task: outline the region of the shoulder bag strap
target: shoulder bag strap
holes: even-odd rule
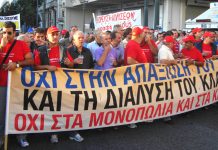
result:
[[[16,43],[16,40],[14,40],[14,41],[7,52],[6,55],[1,63],[0,67],[1,66],[4,64],[8,57],[13,48]]]

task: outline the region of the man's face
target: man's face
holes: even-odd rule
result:
[[[119,27],[117,31],[117,32],[121,34],[122,37],[124,33],[124,31],[123,27]]]
[[[29,36],[25,36],[24,41],[28,46],[29,48],[31,43],[31,38],[30,40]]]
[[[191,49],[193,45],[193,43],[189,41],[184,43],[184,48],[189,49]]]
[[[70,34],[72,37],[73,35],[77,30],[78,32],[78,28],[75,26],[74,25],[71,29]]]
[[[74,36],[74,43],[76,47],[82,47],[84,42],[84,34],[80,33],[79,33],[75,35]]]
[[[95,38],[95,39],[97,43],[101,43],[101,39],[100,34],[97,34]]]
[[[203,35],[203,31],[198,31],[200,32],[196,32],[195,36],[197,37],[201,37]]]
[[[109,45],[111,41],[110,35],[109,34],[105,34],[104,36],[103,34],[102,40],[102,44],[105,46]]]
[[[3,28],[3,37],[7,37],[6,38],[9,42],[13,41],[16,33],[15,30],[14,32],[12,27],[10,28]]]
[[[122,37],[120,33],[116,33],[116,38],[114,40],[115,45],[118,46],[120,43],[122,39]]]
[[[176,39],[178,38],[178,32],[177,31],[173,31],[173,38]]]
[[[49,42],[53,44],[57,44],[59,40],[59,32],[52,32],[51,34],[47,34],[47,38]]]
[[[42,33],[36,33],[34,36],[34,40],[37,45],[41,45],[44,44],[45,39],[45,35]]]
[[[34,39],[34,35],[31,33],[28,34],[28,35],[31,41],[35,40]]]

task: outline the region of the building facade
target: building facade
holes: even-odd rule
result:
[[[172,28],[181,29],[185,28],[185,21],[188,19],[192,19],[208,9],[211,1],[207,0],[133,0],[73,0],[46,0],[45,11],[45,17],[46,27],[53,25],[57,26],[61,29],[66,28],[64,29],[69,29],[73,25],[77,25],[82,31],[83,23],[83,19],[85,24],[85,31],[87,32],[91,31],[90,26],[89,26],[92,20],[94,14],[95,16],[102,15],[119,11],[124,10],[130,10],[141,9],[142,25],[143,25],[146,18],[146,15],[144,15],[145,5],[144,5],[146,1],[147,5],[147,20],[148,20],[147,25],[151,28],[156,28],[154,19],[156,15],[155,8],[155,2],[159,1],[158,2],[158,16],[158,22],[159,22],[158,26],[162,28],[165,31]],[[40,9],[41,14],[43,14],[43,5]],[[83,15],[83,10],[85,7],[85,15]]]

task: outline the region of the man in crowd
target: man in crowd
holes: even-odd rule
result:
[[[192,30],[192,34],[194,37],[196,42],[195,43],[201,42],[203,40],[201,39],[203,34],[202,28],[195,28],[193,29]]]
[[[74,40],[73,41],[74,45],[68,49],[64,51],[63,58],[64,59],[62,59],[65,65],[70,68],[81,69],[90,69],[94,67],[93,57],[91,51],[83,46],[84,42],[84,35],[82,31],[76,31],[73,37]]]
[[[171,36],[166,36],[163,41],[163,44],[158,53],[158,62],[162,64],[171,65],[177,64],[177,62],[174,58],[173,48],[174,46],[174,41],[175,41],[173,37]]]
[[[197,49],[201,52],[204,58],[207,59],[213,57],[217,57],[216,55],[218,54],[216,45],[214,43],[214,34],[208,31],[206,31],[203,35],[203,41],[196,43],[196,45],[195,45]]]
[[[95,53],[96,49],[100,48],[102,44],[101,42],[101,38],[100,37],[102,32],[101,31],[97,31],[95,35],[95,40],[92,42],[88,44],[87,43],[87,48],[91,51],[94,61],[96,61],[95,57]]]
[[[123,46],[120,45],[122,44],[120,44],[122,40],[122,35],[118,32],[114,31],[110,34],[111,36],[111,45],[113,49],[115,49],[116,54],[117,58],[117,66],[119,66],[123,65],[124,55],[124,50]]]
[[[132,40],[129,41],[124,52],[124,65],[129,65],[141,63],[146,63],[147,61],[147,59],[144,52],[143,51],[140,46],[140,44],[145,37],[145,33],[142,31],[144,30],[139,27],[135,27],[134,29],[133,27],[132,34]]]
[[[125,50],[127,44],[129,41],[130,39],[131,41],[132,35],[132,28],[126,28],[124,32],[123,38],[124,38],[122,42],[124,47]]]
[[[154,63],[155,61],[155,57],[158,53],[158,49],[157,46],[154,41],[151,36],[150,29],[148,27],[144,27],[143,30],[145,34],[145,39],[143,40],[142,41],[140,45],[144,52],[148,62],[150,63]]]
[[[16,25],[12,22],[8,21],[3,24],[3,38],[1,39],[0,48],[0,64],[1,62],[0,71],[0,121],[0,148],[3,144],[4,129],[5,123],[5,111],[6,105],[7,79],[8,71],[12,71],[16,69],[18,67],[23,67],[31,65],[33,65],[33,61],[32,54],[30,50],[25,42],[19,40],[15,40],[16,29]],[[22,147],[26,147],[30,145],[29,144],[25,139],[20,141],[19,142]],[[9,52],[10,48],[12,50]]]
[[[178,31],[175,29],[170,30],[172,31],[173,35],[172,36],[174,40],[174,44],[173,51],[175,55],[178,54],[179,54],[180,50],[180,44],[177,40],[179,37]]]
[[[101,35],[102,46],[95,51],[95,55],[96,61],[95,69],[102,70],[113,68],[116,66],[117,66],[117,58],[115,49],[111,47],[110,43],[111,41],[110,34],[106,32],[103,32]]]
[[[188,36],[183,39],[184,44],[185,42],[184,47],[181,52],[182,52],[183,56],[186,56],[184,57],[189,59],[186,60],[186,64],[189,65],[203,66],[204,64],[204,59],[202,55],[194,45],[195,41],[194,37],[190,35]]]
[[[124,32],[124,31],[123,27],[119,24],[115,25],[114,24],[113,31],[116,32],[120,33],[121,37],[123,36]]]

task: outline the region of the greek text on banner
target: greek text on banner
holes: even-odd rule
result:
[[[141,64],[102,71],[90,70],[82,70],[60,69],[54,72],[40,71],[42,72],[34,72],[24,68],[12,71],[10,90],[8,130],[9,134],[29,133],[52,132],[98,128],[141,122],[175,115],[197,109],[213,103],[217,102],[218,98],[218,67],[215,65],[218,61],[207,60],[203,67],[189,66],[182,64],[171,66],[164,66],[157,64]]]

